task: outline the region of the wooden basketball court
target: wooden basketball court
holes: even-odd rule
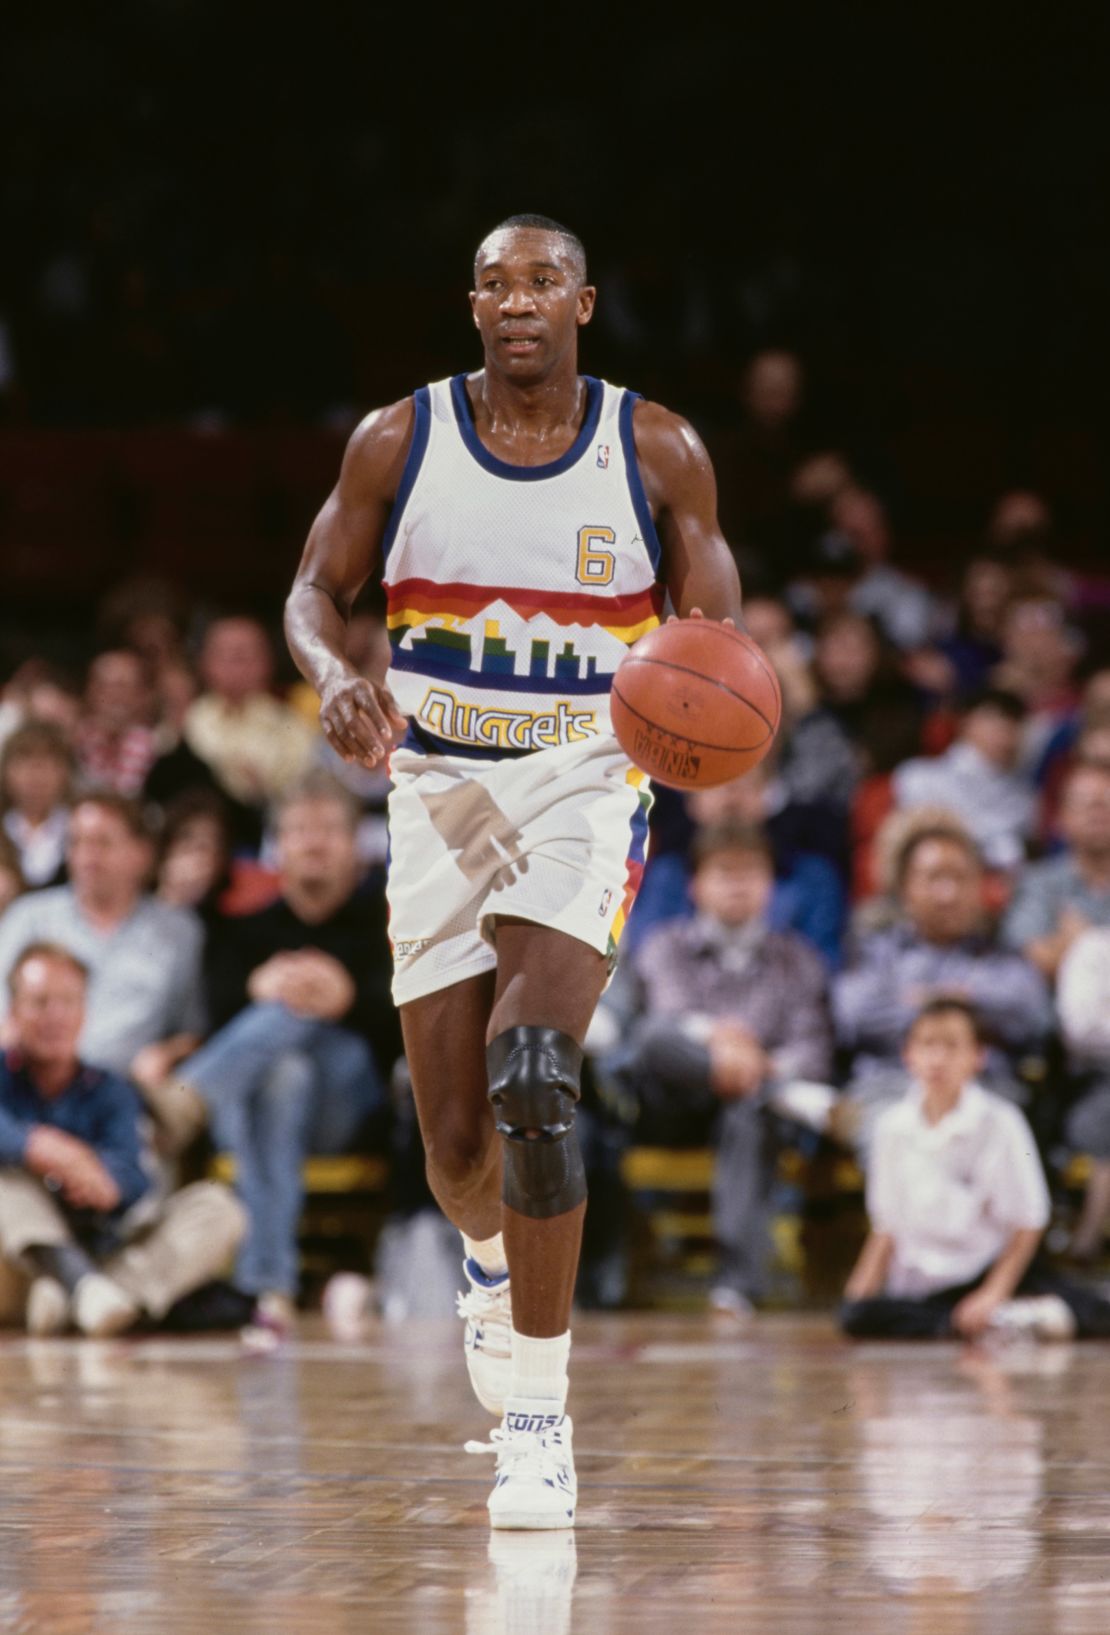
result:
[[[849,1347],[819,1318],[767,1317],[747,1332],[690,1316],[580,1318],[575,1325],[572,1398],[581,1499],[575,1535],[490,1535],[484,1507],[493,1461],[461,1449],[488,1424],[470,1398],[454,1323],[373,1328],[359,1344],[335,1343],[317,1322],[277,1354],[246,1356],[235,1339],[109,1343],[0,1340],[0,1633],[66,1635],[455,1635],[648,1635],[760,1635],[879,1631],[886,1635],[1104,1635],[1110,1628],[1110,1369],[1099,1346],[968,1352],[954,1345]]]

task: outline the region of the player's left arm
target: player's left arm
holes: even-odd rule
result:
[[[669,595],[680,618],[698,611],[713,619],[731,619],[741,625],[741,589],[735,561],[723,536],[717,516],[717,486],[712,464],[701,440],[687,421],[656,403],[638,402],[633,415],[634,436],[641,474],[663,550],[663,572]]]

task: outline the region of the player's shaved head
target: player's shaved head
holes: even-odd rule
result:
[[[488,259],[495,241],[499,236],[518,229],[544,232],[559,238],[563,255],[570,264],[580,284],[587,283],[587,263],[584,245],[576,233],[553,218],[539,214],[517,214],[503,220],[486,235],[479,247],[475,257],[475,277],[480,265]]]

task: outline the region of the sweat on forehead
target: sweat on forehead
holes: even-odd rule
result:
[[[534,251],[536,259],[553,259],[567,264],[584,284],[587,274],[585,250],[580,239],[569,229],[549,218],[539,217],[514,217],[501,223],[485,236],[475,256],[475,276],[481,267],[492,261]],[[521,244],[522,239],[532,239],[533,243]]]

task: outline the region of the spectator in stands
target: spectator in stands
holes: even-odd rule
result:
[[[780,432],[796,423],[803,403],[805,387],[804,369],[797,355],[784,349],[768,349],[758,353],[749,363],[744,373],[741,390],[746,417],[749,423],[770,434]]]
[[[139,808],[119,795],[99,794],[81,799],[72,812],[68,851],[70,884],[22,896],[0,918],[0,983],[6,980],[23,948],[44,941],[63,945],[90,969],[90,1002],[81,1047],[82,1059],[144,1084],[152,1078],[160,1082],[178,1059],[194,1050],[205,1028],[201,979],[202,927],[191,913],[156,902],[142,889],[152,865],[152,846]]]
[[[924,708],[918,695],[898,674],[872,620],[849,609],[829,614],[819,627],[814,654],[814,669],[819,691],[818,706],[788,729],[781,767],[783,779],[793,801],[825,800],[849,808],[861,779],[875,773],[889,773],[898,763],[920,750]]]
[[[1057,839],[1058,811],[1062,787],[1072,767],[1079,762],[1110,762],[1110,668],[1103,667],[1092,672],[1084,681],[1079,711],[1065,717],[1047,741],[1036,768],[1036,779],[1043,793],[1042,829],[1044,837],[1051,843]]]
[[[1029,866],[1021,878],[1003,925],[1003,937],[1010,947],[1018,950],[1051,981],[1069,947],[1087,926],[1110,926],[1110,767],[1095,763],[1080,763],[1071,771],[1063,788],[1059,824],[1068,849],[1060,854]]]
[[[230,828],[224,803],[214,791],[199,790],[179,797],[167,809],[160,839],[155,894],[160,902],[195,911],[208,928],[214,925],[218,914],[218,901],[230,880]]]
[[[206,691],[189,707],[185,722],[185,740],[194,753],[210,767],[219,784],[233,799],[258,810],[280,795],[305,771],[315,740],[315,732],[294,710],[271,695],[274,661],[269,637],[259,621],[244,616],[215,619],[206,634],[199,664]]]
[[[13,731],[25,721],[25,709],[19,686],[17,675],[7,680],[0,689],[0,749]]]
[[[913,831],[898,856],[894,875],[903,919],[894,927],[864,935],[849,966],[833,983],[833,1008],[838,1044],[852,1059],[847,1101],[831,1104],[831,1132],[867,1151],[877,1112],[903,1094],[907,1083],[901,1048],[908,1026],[925,998],[940,995],[960,995],[978,1007],[991,1040],[985,1071],[990,1087],[1014,1099],[1025,1099],[1019,1073],[1023,1060],[1043,1050],[1053,1017],[1044,978],[1020,955],[998,946],[984,926],[982,860],[972,839],[945,826]]]
[[[791,480],[791,497],[795,505],[812,515],[828,516],[829,507],[838,496],[854,486],[854,478],[851,468],[842,454],[834,450],[824,449],[808,455],[794,470]]]
[[[1054,522],[1050,508],[1043,497],[1029,490],[1016,489],[1007,491],[1000,496],[993,506],[987,529],[988,540],[995,549],[1011,553],[1030,539],[1045,539],[1053,534]]]
[[[875,620],[889,641],[900,650],[909,652],[927,645],[933,635],[938,615],[932,598],[920,583],[891,565],[891,532],[886,508],[876,494],[854,486],[837,494],[830,506],[831,525],[849,540],[862,560],[862,571],[851,587],[850,604],[853,609]]]
[[[149,721],[151,701],[141,658],[136,653],[124,649],[99,654],[89,669],[82,717],[76,729],[75,742],[80,783],[89,791],[103,790],[129,797],[137,797],[157,754],[155,736]]]
[[[1018,696],[1000,689],[987,689],[973,696],[965,707],[956,742],[941,756],[908,760],[894,770],[893,785],[896,806],[907,810],[927,805],[947,808],[959,817],[979,846],[988,868],[1014,871],[1023,861],[1036,823],[1037,801],[1031,778],[1019,769],[1022,729],[1026,715],[1025,705]]]
[[[920,746],[923,712],[920,698],[898,673],[893,656],[871,617],[847,610],[824,621],[818,632],[813,662],[822,706],[838,723],[855,748],[864,773],[888,771]]]
[[[1057,1277],[1034,1259],[1050,1215],[1050,1200],[1032,1134],[1020,1111],[979,1083],[983,1054],[976,1012],[962,1000],[939,997],[923,1006],[910,1025],[904,1053],[910,1085],[903,1098],[884,1112],[877,1123],[866,1197],[872,1230],[847,1285],[841,1319],[846,1332],[856,1338],[976,1338],[988,1332],[1023,1333],[1046,1339],[1066,1339],[1077,1335],[1110,1336],[1110,1303]]]
[[[57,727],[31,720],[10,735],[0,752],[0,812],[4,831],[17,849],[21,872],[29,889],[57,884],[64,878],[70,795],[75,763],[72,749]]]
[[[181,587],[172,580],[152,575],[140,575],[120,582],[105,595],[98,610],[98,625],[103,645],[125,648],[140,655],[150,687],[158,694],[162,677],[167,670],[180,668],[184,663],[184,635],[188,622],[189,608]]]
[[[188,713],[199,694],[199,680],[191,666],[184,661],[167,664],[159,673],[157,687],[157,712],[156,739],[159,758],[171,752],[182,742]]]
[[[1005,614],[1014,584],[1013,572],[1008,564],[995,555],[983,554],[971,559],[964,571],[954,631],[938,641],[937,648],[950,665],[949,691],[959,696],[968,696],[986,686],[992,673],[1002,660],[1002,634]]]
[[[1082,649],[1075,633],[1069,628],[1064,603],[1050,596],[1036,594],[1014,598],[1005,615],[1002,634],[1003,658],[992,677],[993,684],[1014,692],[1024,700],[1030,713],[1024,737],[1023,759],[1031,768],[1039,768],[1044,754],[1056,731],[1074,714],[1079,701],[1073,675]]]
[[[727,537],[744,550],[756,552],[771,574],[789,576],[790,519],[790,478],[804,451],[805,438],[800,426],[806,381],[801,360],[792,352],[777,348],[764,350],[751,359],[740,382],[742,417],[732,429],[710,437],[720,484],[719,508]]]
[[[843,877],[847,840],[840,809],[830,803],[791,803],[774,771],[771,757],[740,778],[711,789],[691,791],[685,805],[696,829],[680,851],[651,849],[640,891],[626,931],[627,953],[632,953],[656,924],[696,912],[691,887],[691,851],[699,833],[726,823],[748,825],[765,835],[773,859],[774,885],[767,917],[771,930],[799,932],[819,950],[830,967],[838,966],[847,907]]]
[[[260,1317],[279,1329],[291,1324],[298,1279],[296,1232],[302,1201],[302,1165],[308,1153],[338,1153],[349,1147],[370,1115],[385,1107],[384,1079],[396,1053],[396,1020],[390,998],[390,965],[382,882],[360,888],[356,845],[357,809],[346,792],[321,774],[312,774],[286,794],[279,806],[277,842],[282,895],[270,908],[225,922],[210,963],[209,1000],[216,1033],[161,1090],[158,1100],[166,1126],[185,1142],[208,1118],[216,1144],[236,1158],[238,1186],[251,1222],[237,1272],[238,1287],[259,1298]]]
[[[1069,1246],[1072,1258],[1085,1264],[1099,1257],[1110,1212],[1110,925],[1081,931],[1066,953],[1059,967],[1056,1006],[1074,1080],[1075,1096],[1064,1126],[1068,1145],[1094,1161],[1086,1189],[1083,1210]]]
[[[1110,665],[1102,664],[1089,675],[1084,687],[1083,701],[1085,711],[1102,718],[1110,709]]]
[[[32,659],[21,665],[4,686],[0,706],[0,744],[19,726],[30,720],[47,722],[58,727],[68,742],[72,742],[81,711],[81,692],[65,673],[39,659]]]
[[[1044,597],[1071,606],[1082,581],[1065,564],[1063,546],[1052,510],[1044,498],[1035,492],[1017,489],[1002,494],[993,508],[987,530],[988,544],[1013,568],[1015,597]]]
[[[22,875],[18,851],[5,832],[0,828],[0,919],[8,907],[27,887]]]
[[[249,804],[232,799],[212,768],[193,751],[185,737],[187,718],[199,692],[196,678],[189,668],[181,666],[165,670],[161,678],[161,716],[157,731],[158,755],[150,770],[143,791],[143,801],[168,813],[179,801],[216,800],[225,814],[233,849],[244,854],[257,854],[261,843],[265,813],[264,804]]]
[[[1083,724],[1076,745],[1075,755],[1078,762],[1110,768],[1110,710],[1104,706],[1102,710],[1090,714]]]
[[[732,824],[704,830],[695,842],[692,892],[697,915],[656,928],[621,974],[605,1004],[624,1035],[608,1066],[637,1098],[641,1111],[638,1133],[643,1140],[691,1146],[712,1138],[716,1150],[712,1211],[722,1259],[713,1301],[719,1309],[743,1316],[764,1291],[769,1250],[769,1205],[778,1146],[776,1127],[767,1102],[777,1081],[820,1078],[830,1071],[831,1045],[824,967],[813,949],[795,934],[772,931],[766,921],[774,882],[770,848],[759,832]]]
[[[782,747],[779,765],[781,781],[790,805],[830,805],[837,810],[837,832],[840,837],[849,830],[852,805],[861,781],[861,769],[855,749],[835,719],[823,709],[816,709],[795,723],[784,722],[780,732]]]
[[[850,609],[852,590],[863,571],[863,560],[858,550],[844,533],[826,528],[809,540],[797,575],[787,588],[785,594],[791,611],[805,630],[811,632],[828,619]]]
[[[218,1276],[232,1256],[245,1228],[242,1209],[226,1189],[205,1182],[185,1188],[160,1208],[149,1195],[151,1183],[140,1140],[141,1109],[135,1092],[122,1078],[80,1060],[77,1049],[86,1011],[86,969],[66,948],[44,942],[26,947],[11,970],[10,1048],[0,1060],[0,1322],[22,1322],[36,1335],[58,1333],[71,1324],[87,1335],[106,1336],[129,1328],[143,1317],[160,1321],[175,1303]]]
[[[70,742],[74,742],[82,706],[82,694],[76,682],[62,671],[47,669],[38,681],[30,687],[27,696],[27,718],[55,725]]]

